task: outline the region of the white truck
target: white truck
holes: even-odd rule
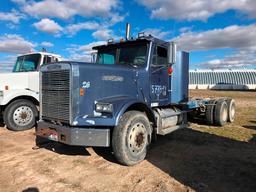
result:
[[[46,52],[35,52],[18,56],[15,64],[12,73],[4,73],[0,74],[0,113],[3,118],[4,122],[9,129],[15,131],[20,131],[32,128],[35,124],[38,116],[39,96],[39,67],[43,64],[60,61],[62,56]]]

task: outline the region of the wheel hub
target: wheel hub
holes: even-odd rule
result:
[[[28,113],[22,112],[20,115],[20,116],[22,119],[26,119],[28,115],[26,114]]]
[[[140,132],[140,133],[136,135],[136,141],[135,139],[136,145],[137,147],[141,147],[144,141],[144,136],[142,132]]]
[[[232,106],[231,111],[231,117],[234,118],[235,116],[235,108],[236,107]]]
[[[223,111],[222,116],[222,120],[225,121],[226,121],[228,116],[228,111],[226,107]]]
[[[132,128],[129,134],[128,141],[128,145],[131,152],[135,153],[139,153],[143,150],[146,145],[146,130],[145,126],[141,123],[136,123]]]
[[[13,119],[15,123],[19,126],[25,126],[27,125],[32,121],[33,117],[33,113],[31,108],[27,106],[22,106],[18,107],[14,112],[13,115]]]

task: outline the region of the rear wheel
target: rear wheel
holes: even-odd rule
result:
[[[122,116],[118,125],[114,129],[112,137],[112,146],[114,154],[116,158],[121,164],[128,165],[134,165],[142,161],[146,157],[147,149],[151,139],[151,127],[148,119],[144,113],[136,111],[128,111]]]
[[[213,125],[214,123],[214,111],[216,100],[210,100],[208,103],[205,114],[206,116],[206,121],[208,125]]]
[[[214,115],[214,120],[216,125],[219,126],[223,126],[227,123],[228,117],[228,107],[227,102],[223,99],[219,99],[216,103],[215,109],[214,112],[215,112]]]
[[[227,99],[228,111],[228,122],[234,122],[235,118],[235,109],[236,111],[235,100],[233,99]]]
[[[25,99],[18,99],[9,104],[6,108],[4,112],[4,121],[8,129],[15,131],[21,131],[32,128],[35,124],[38,113],[36,106],[30,101]]]

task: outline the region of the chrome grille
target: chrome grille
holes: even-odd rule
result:
[[[70,112],[70,70],[64,69],[66,70],[50,71],[43,71],[42,74],[42,94],[41,98],[42,106],[42,117],[43,119],[60,121],[61,122],[69,122]]]

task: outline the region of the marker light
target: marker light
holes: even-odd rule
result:
[[[114,38],[110,38],[112,39],[108,39],[108,44],[113,44],[114,42]]]
[[[7,85],[5,85],[5,90],[9,90],[9,86]]]
[[[168,69],[168,73],[169,77],[171,74],[172,76],[173,70],[170,66]]]
[[[80,88],[80,96],[84,96],[84,89],[82,88]]]
[[[145,37],[145,33],[143,32],[139,32],[138,34],[138,38],[142,38]]]

